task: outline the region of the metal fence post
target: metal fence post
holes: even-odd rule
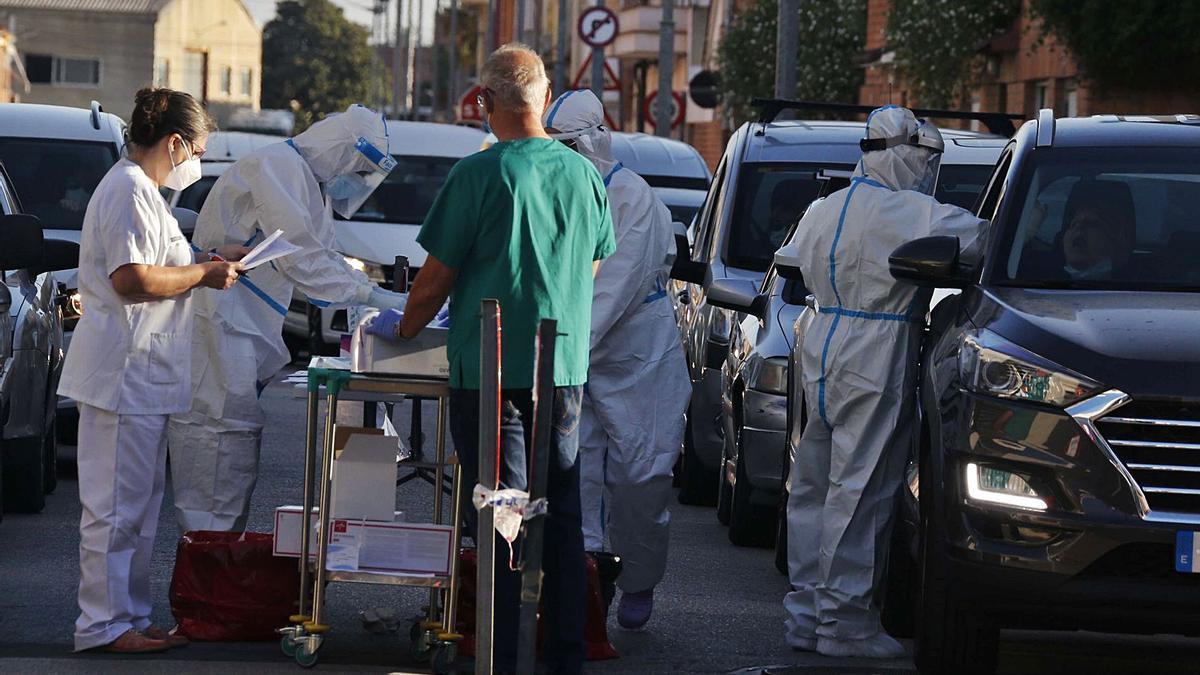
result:
[[[499,430],[501,397],[501,336],[500,309],[498,300],[486,299],[481,304],[480,340],[481,350],[480,406],[479,423],[479,480],[481,485],[493,490],[497,489],[500,446]],[[490,675],[493,665],[494,578],[495,552],[494,512],[492,508],[485,508],[478,511],[476,603],[476,643],[475,674]]]

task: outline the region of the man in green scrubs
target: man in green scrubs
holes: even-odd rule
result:
[[[483,70],[481,102],[499,143],[456,164],[424,222],[417,241],[430,253],[414,284],[400,329],[401,337],[413,337],[430,322],[448,295],[452,300],[449,342],[451,431],[468,487],[478,483],[480,357],[479,314],[481,300],[494,297],[500,301],[503,335],[500,479],[503,487],[527,489],[526,459],[531,437],[535,333],[541,319],[556,319],[559,333],[555,356],[553,426],[547,493],[549,514],[545,530],[544,569],[544,655],[551,673],[579,673],[584,657],[583,635],[586,583],[581,522],[578,423],[583,387],[587,380],[593,280],[597,262],[616,251],[604,182],[590,161],[546,136],[540,119],[550,101],[549,85],[540,56],[521,45],[508,45],[491,54]],[[503,553],[496,555],[495,596],[495,672],[515,672],[520,582]],[[497,551],[507,551],[507,544],[498,540]]]

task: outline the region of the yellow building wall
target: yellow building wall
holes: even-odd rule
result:
[[[206,65],[202,91],[189,91],[207,102],[211,111],[220,119],[224,111],[241,107],[260,108],[262,63],[262,33],[254,20],[240,0],[174,0],[160,12],[155,27],[155,73],[159,78],[165,61],[166,82],[159,80],[158,84],[182,89],[187,87],[186,62],[204,54]],[[250,93],[242,92],[242,69],[248,69],[250,74]],[[229,73],[229,91],[224,91],[223,80],[227,68]]]

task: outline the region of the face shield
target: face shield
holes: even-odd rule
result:
[[[564,93],[552,104],[544,120],[544,126],[549,136],[593,160],[606,161],[611,160],[611,137],[605,123],[603,103],[589,90],[572,90]]]
[[[942,154],[945,146],[941,135],[936,126],[925,120],[918,120],[906,109],[896,106],[889,106],[873,112],[868,122],[868,137],[860,140],[860,148],[864,153],[863,166],[869,174],[895,189],[909,189],[932,195],[937,182]]]
[[[395,167],[397,162],[386,151],[382,151],[361,136],[354,145],[356,156],[355,168],[350,172],[337,175],[326,183],[325,192],[334,211],[344,218],[351,218],[367,199]]]

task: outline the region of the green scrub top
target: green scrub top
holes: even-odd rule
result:
[[[616,248],[605,188],[597,169],[585,158],[555,140],[530,138],[496,143],[485,151],[463,158],[454,166],[426,217],[417,240],[429,254],[458,273],[451,295],[451,325],[447,343],[452,388],[480,389],[480,306],[483,299],[494,298],[500,302],[502,333],[502,388],[525,389],[533,387],[535,334],[541,319],[557,319],[559,336],[556,345],[554,382],[556,386],[582,385],[587,381],[593,283],[593,263],[612,254]]]

